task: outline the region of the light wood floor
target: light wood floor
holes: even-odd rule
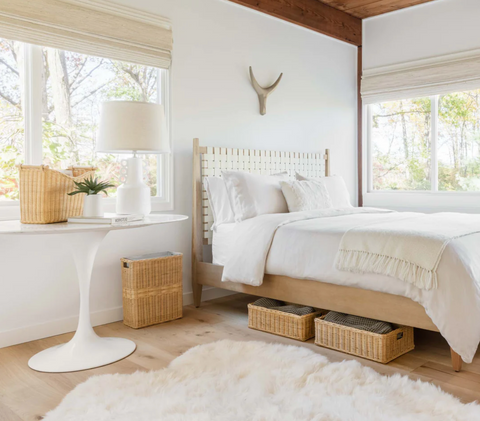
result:
[[[157,370],[163,368],[172,360],[190,348],[199,344],[227,338],[240,341],[255,340],[293,344],[306,347],[326,356],[332,361],[355,358],[348,355],[315,346],[313,340],[303,343],[261,332],[247,329],[247,303],[253,301],[251,297],[236,295],[205,303],[198,310],[191,306],[185,307],[183,319],[139,330],[130,329],[119,322],[101,326],[95,329],[100,336],[117,336],[132,339],[137,343],[137,349],[134,354],[123,360],[105,367],[81,372],[60,374],[48,374],[36,372],[28,368],[27,361],[34,354],[46,348],[69,340],[73,334],[66,334],[6,348],[0,349],[0,421],[26,421],[41,420],[44,414],[58,405],[63,397],[79,383],[94,375],[110,373],[131,373],[138,370]],[[414,379],[418,378],[435,383],[445,390],[457,396],[464,402],[480,400],[480,351],[472,364],[464,365],[463,371],[457,374],[453,371],[450,364],[449,347],[438,333],[416,330],[416,349],[387,365],[383,365],[360,359],[362,363],[371,367],[381,373],[388,374],[398,373],[407,374]]]

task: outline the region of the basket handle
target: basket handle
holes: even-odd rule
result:
[[[41,169],[42,171],[46,169],[49,169],[49,165],[31,165],[19,164],[16,166],[20,169],[18,170],[25,169]]]

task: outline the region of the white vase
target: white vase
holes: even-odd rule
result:
[[[88,217],[104,217],[103,204],[103,195],[86,195],[84,201],[83,216]]]

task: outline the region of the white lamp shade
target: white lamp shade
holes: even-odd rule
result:
[[[170,146],[165,121],[164,107],[159,104],[129,101],[108,101],[101,104],[100,121],[97,138],[96,148],[97,152],[127,153],[135,152],[156,153],[165,153],[170,152]]]

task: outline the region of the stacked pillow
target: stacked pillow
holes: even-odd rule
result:
[[[222,175],[228,194],[231,207],[235,216],[235,221],[238,222],[263,214],[280,213],[284,213],[288,212],[287,203],[281,189],[280,181],[288,180],[288,174],[285,172],[269,176],[253,174],[240,171],[223,171]]]
[[[352,207],[350,200],[350,196],[345,183],[343,177],[335,175],[333,176],[319,178],[315,179],[309,178],[303,176],[298,173],[297,172],[295,176],[297,181],[314,180],[323,183],[326,188],[331,199],[333,208],[341,208]]]
[[[324,185],[321,181],[307,180],[298,181],[284,181],[280,182],[281,188],[286,201],[287,201],[289,212],[293,212],[332,208],[332,202],[329,193]]]
[[[248,173],[241,171],[222,171],[222,177],[204,177],[204,183],[214,220],[213,229],[222,224],[238,222],[264,214],[294,212],[319,209],[352,207],[349,198],[349,194],[343,178],[339,176],[324,177],[316,179],[310,179],[297,173],[296,180],[289,180],[286,172],[275,174],[269,176]]]

